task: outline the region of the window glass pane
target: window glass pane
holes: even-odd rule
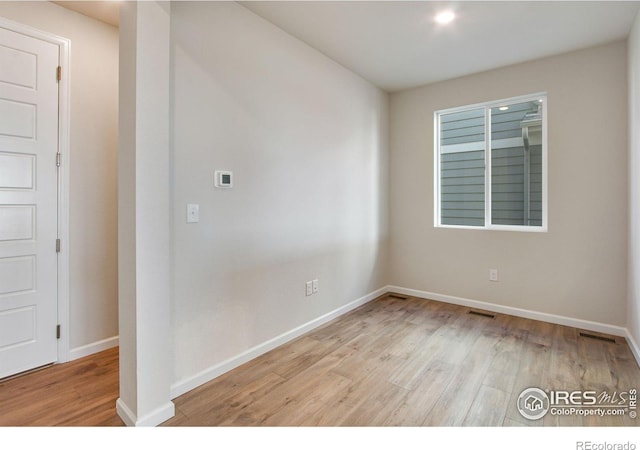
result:
[[[542,226],[542,104],[537,100],[491,108],[491,202],[492,224],[501,225]]]
[[[440,115],[440,186],[441,224],[450,225],[484,226],[485,206],[484,196],[485,192],[485,151],[484,108]]]

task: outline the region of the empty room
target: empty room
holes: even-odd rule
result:
[[[0,2],[0,426],[346,427],[575,427],[632,429],[638,426],[636,397],[640,375],[640,2],[439,2],[421,1],[251,2],[182,1],[38,2]]]

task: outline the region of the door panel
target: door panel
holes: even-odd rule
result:
[[[59,61],[59,49],[57,45],[0,27],[0,378],[57,361],[57,258],[56,247],[57,229],[58,169],[56,165],[56,154],[58,150],[58,87],[56,72]]]
[[[35,291],[36,267],[36,261],[33,255],[24,256],[9,258],[0,258],[0,312],[2,309],[2,298],[10,294],[21,294]]]
[[[36,205],[0,205],[0,241],[35,240],[35,221]]]
[[[10,190],[27,189],[31,190],[35,188],[35,165],[36,159],[35,155],[4,153],[0,152],[0,190]]]
[[[20,87],[36,89],[37,59],[37,55],[29,52],[5,46],[0,44],[0,60],[7,63],[0,66],[0,83],[11,84]]]
[[[0,116],[2,120],[0,123],[0,136],[4,136],[18,138],[31,139],[35,139],[35,129],[36,105],[23,102],[13,101],[0,98]]]
[[[23,344],[29,344],[35,342],[36,338],[35,329],[35,307],[26,307],[0,312],[0,351]]]

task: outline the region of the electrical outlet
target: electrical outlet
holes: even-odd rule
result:
[[[319,283],[318,279],[314,279],[313,281],[312,279],[312,290],[313,294],[318,293],[319,289]]]
[[[489,272],[489,280],[495,282],[499,281],[498,280],[498,270],[496,269],[490,269]]]
[[[313,291],[313,282],[311,281],[307,281],[305,284],[305,288],[306,296],[308,296],[312,295]]]

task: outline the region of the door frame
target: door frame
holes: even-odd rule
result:
[[[58,287],[57,298],[57,319],[61,329],[61,333],[57,343],[57,363],[65,362],[70,359],[70,349],[69,292],[69,194],[70,168],[70,48],[71,44],[70,40],[5,18],[0,17],[0,27],[57,45],[59,49],[59,63],[62,75],[58,85],[58,150],[61,155],[61,163],[59,169],[57,183],[58,202],[57,213],[57,236],[61,241],[61,245],[57,260],[57,283]],[[54,243],[51,243],[53,249]]]

